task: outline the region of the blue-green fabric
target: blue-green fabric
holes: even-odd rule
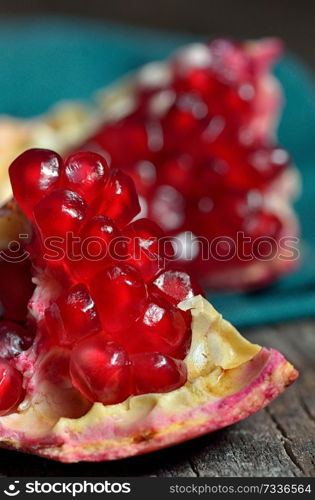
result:
[[[0,21],[0,113],[7,113],[19,116],[31,116],[44,111],[59,99],[78,98],[86,99],[98,88],[106,85],[125,73],[149,61],[166,57],[175,48],[193,39],[189,36],[185,36],[131,29],[118,26],[68,19],[38,18],[20,21],[10,20]],[[244,294],[209,294],[209,297],[224,315],[238,326],[246,326],[315,315],[315,154],[315,89],[313,77],[302,62],[288,54],[278,64],[275,71],[285,91],[286,104],[279,130],[280,142],[289,149],[301,173],[303,182],[303,195],[296,205],[302,228],[302,263],[300,269],[273,286],[260,292]]]

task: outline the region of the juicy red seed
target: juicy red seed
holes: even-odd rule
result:
[[[0,254],[0,317],[14,321],[23,321],[26,319],[28,303],[33,293],[35,286],[32,282],[31,264],[28,258],[20,262],[15,261],[9,262],[1,258]]]
[[[86,280],[92,278],[95,274],[111,264],[116,260],[121,260],[126,254],[125,244],[122,240],[120,232],[113,221],[107,217],[101,215],[97,215],[89,219],[84,225],[79,235],[81,244],[81,255],[80,259],[72,263],[76,273],[81,279]]]
[[[0,416],[3,416],[13,412],[21,400],[22,396],[22,376],[14,367],[10,365],[8,361],[4,360],[0,360]]]
[[[82,284],[77,284],[61,296],[45,312],[46,322],[52,336],[58,336],[61,345],[72,345],[86,337],[93,335],[101,330],[101,324],[93,301],[86,287]]]
[[[157,275],[159,271],[165,267],[165,260],[173,257],[174,253],[170,239],[165,237],[159,226],[148,219],[139,219],[130,224],[124,229],[123,234],[126,238],[127,248],[128,262],[139,270],[146,282],[151,281]]]
[[[100,197],[99,202],[98,213],[105,215],[115,221],[116,225],[120,228],[129,223],[140,211],[140,207],[137,193],[136,192],[134,184],[130,177],[120,170],[111,170],[109,181]]]
[[[152,352],[159,352],[165,355],[174,356],[181,352],[181,357],[185,357],[187,344],[190,338],[191,332],[186,323],[184,313],[171,303],[156,295],[150,298],[146,307],[142,315],[138,320],[125,335],[126,347],[129,353]]]
[[[20,354],[25,350],[29,348],[32,342],[33,338],[30,332],[26,330],[18,324],[10,321],[0,321],[0,359],[12,359]]]
[[[79,343],[73,350],[71,354],[70,369],[71,377],[73,385],[90,401],[95,402],[100,402],[104,404],[115,404],[124,401],[132,392],[130,370],[130,362],[127,353],[120,345],[115,342],[108,340],[104,334],[100,334],[89,338]]]
[[[103,188],[107,179],[109,171],[108,165],[105,159],[98,154],[90,152],[82,151],[69,156],[65,162],[63,174],[63,187],[76,192],[88,203],[92,202],[97,196]]]
[[[173,391],[185,384],[187,377],[187,371],[185,363],[159,353],[143,353],[132,355],[130,358],[132,365],[133,378],[134,378],[135,393],[139,395],[147,393],[161,393]]]
[[[167,270],[162,273],[154,280],[152,288],[153,291],[160,294],[169,300],[176,304],[184,300],[191,298],[196,295],[204,295],[198,284],[193,281],[189,274],[183,271],[179,270]]]
[[[30,149],[18,157],[12,164],[9,170],[14,196],[30,220],[33,218],[33,209],[36,204],[52,190],[56,188],[58,184],[60,169],[62,165],[62,161],[59,155],[53,151],[42,149]]]
[[[99,313],[103,327],[106,332],[115,332],[129,328],[132,323],[139,317],[145,306],[147,294],[146,287],[139,271],[127,264],[113,266],[108,268],[96,275],[91,282],[90,286],[91,294],[96,304],[97,309]]]
[[[56,237],[61,238],[60,244],[63,248],[66,245],[65,236],[68,233],[76,233],[79,231],[87,211],[87,207],[85,201],[75,192],[63,189],[58,189],[53,191],[36,205],[34,209],[34,215],[35,221],[40,231],[43,240]]]

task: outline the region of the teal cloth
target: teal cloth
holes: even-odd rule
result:
[[[75,98],[86,99],[97,89],[111,82],[125,73],[149,61],[166,57],[174,49],[186,42],[193,41],[191,36],[157,33],[118,26],[70,19],[36,18],[22,21],[8,20],[0,22],[0,113],[7,113],[18,116],[30,116],[45,111],[49,106],[62,99]],[[291,55],[286,55],[276,67],[275,72],[284,88],[286,103],[279,130],[280,141],[291,153],[301,173],[303,182],[303,195],[296,205],[302,228],[302,260],[300,269],[268,289],[259,292],[243,294],[208,294],[215,306],[230,320],[240,327],[315,315],[315,229],[314,216],[315,174],[315,89],[313,77],[303,63]]]

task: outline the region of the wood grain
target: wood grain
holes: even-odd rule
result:
[[[148,455],[110,463],[84,464],[65,465],[15,452],[0,450],[0,474],[4,476],[96,476],[173,476],[194,477],[198,476],[215,477],[233,476],[244,477],[306,477],[315,476],[315,320],[306,320],[298,322],[283,324],[276,327],[266,327],[244,332],[252,341],[279,349],[300,371],[301,375],[298,381],[266,409],[239,423],[228,428],[175,447]]]

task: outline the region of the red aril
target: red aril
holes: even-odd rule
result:
[[[163,297],[177,305],[181,301],[191,298],[195,295],[203,294],[202,291],[197,283],[193,281],[189,274],[184,271],[177,269],[171,269],[162,272],[153,282],[152,289],[155,293],[160,293]]]
[[[74,286],[58,298],[45,312],[46,321],[52,336],[58,339],[60,345],[71,346],[85,337],[93,335],[101,330],[101,326],[94,302],[85,285],[79,284]]]
[[[109,170],[108,164],[104,158],[98,154],[84,151],[70,155],[66,160],[64,166],[62,183],[64,188],[68,189],[77,193],[88,203],[92,202],[103,189],[108,176]]]
[[[163,232],[158,225],[148,219],[139,219],[129,225],[123,230],[123,235],[126,239],[128,262],[140,271],[145,281],[149,282],[157,275],[159,271],[165,267],[166,262],[174,256],[172,244],[170,239],[166,238]]]
[[[130,358],[132,365],[132,370],[134,381],[135,393],[140,395],[150,392],[155,392],[160,393],[173,391],[180,387],[186,382],[187,376],[187,372],[185,363],[157,352],[134,354]]]
[[[187,341],[190,340],[191,334],[190,328],[187,326],[185,313],[171,303],[156,295],[153,295],[148,299],[148,303],[142,315],[124,337],[126,348],[129,353],[155,352],[157,351],[165,355],[168,355],[183,359],[187,352]]]
[[[106,334],[100,334],[89,338],[79,343],[73,350],[71,354],[70,369],[71,377],[73,385],[90,401],[100,402],[104,404],[114,404],[122,402],[132,393],[130,371],[130,362],[126,351],[120,345],[107,339]]]
[[[6,360],[0,359],[0,416],[6,415],[11,412],[16,408],[20,401],[22,397],[22,375]]]
[[[90,286],[91,294],[96,304],[97,309],[99,312],[103,327],[106,332],[115,332],[128,329],[132,323],[139,317],[145,306],[147,294],[145,285],[142,277],[138,270],[127,264],[121,264],[110,267],[96,275],[91,282]]]
[[[36,225],[40,231],[44,243],[47,238],[60,238],[60,243],[61,247],[65,248],[66,244],[65,236],[69,233],[77,234],[79,231],[87,211],[87,206],[83,199],[76,192],[61,188],[53,191],[39,202],[34,209],[34,217]]]
[[[23,209],[28,218],[32,220],[33,216],[33,209],[37,203],[52,190],[58,187],[59,178],[62,161],[59,155],[53,151],[40,149],[30,149],[21,155],[11,164],[9,173],[15,198]]]
[[[112,219],[108,217],[100,215],[95,215],[86,221],[79,234],[81,250],[81,254],[77,261],[73,260],[73,267],[78,278],[86,281],[92,278],[95,274],[111,264],[116,260],[122,259],[126,254],[125,245],[121,237],[121,233],[116,226]]]
[[[140,207],[137,194],[133,183],[129,176],[120,170],[113,169],[110,174],[109,180],[103,192],[99,198],[99,204],[97,212],[114,220],[117,226],[120,228],[124,226],[134,218],[140,212]]]

